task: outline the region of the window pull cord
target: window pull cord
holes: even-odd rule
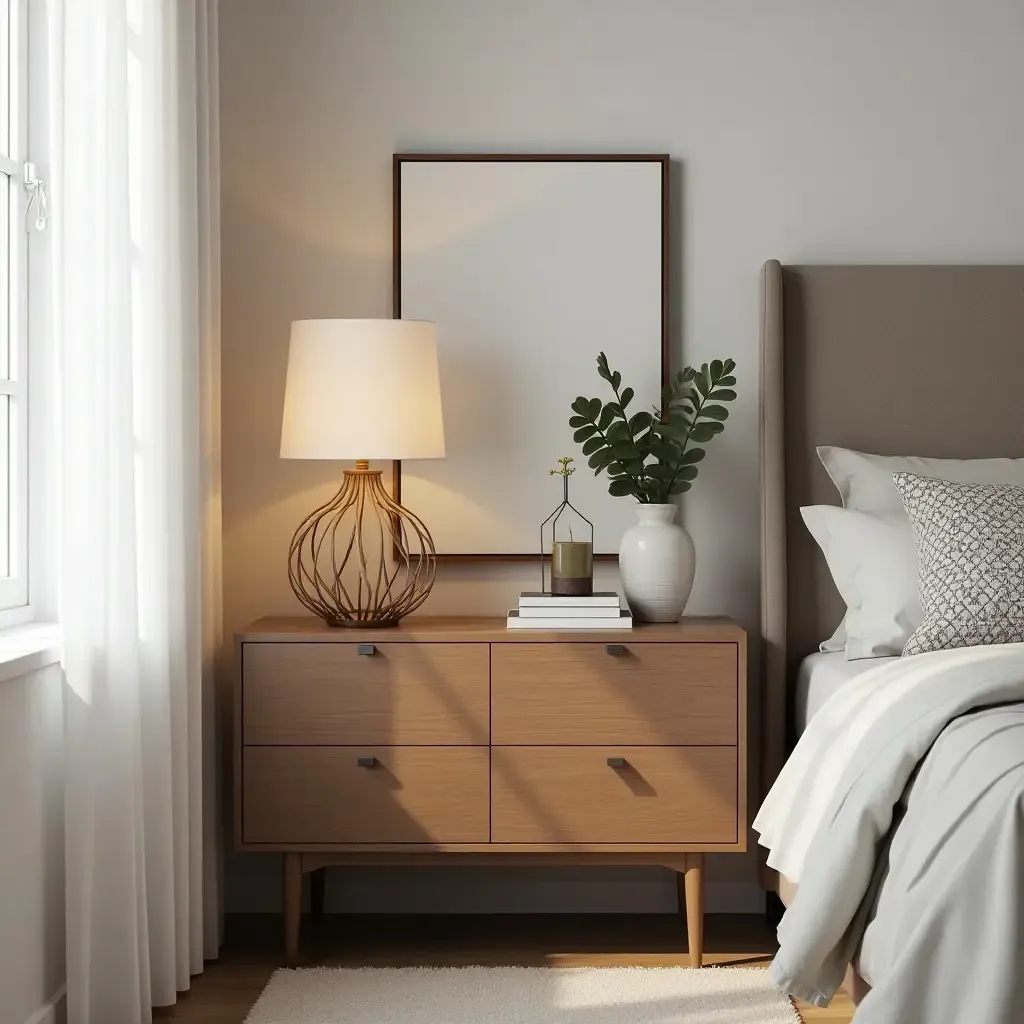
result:
[[[48,208],[46,186],[45,181],[36,175],[36,167],[34,163],[29,162],[24,164],[24,188],[29,197],[26,209],[26,231],[31,232],[33,228],[37,231],[42,231],[46,229],[48,220]],[[32,219],[33,209],[35,213],[34,223]]]

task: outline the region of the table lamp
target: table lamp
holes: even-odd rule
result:
[[[339,491],[325,504],[311,513],[297,528],[289,550],[289,583],[301,603],[333,627],[391,627],[422,604],[432,587],[436,570],[435,546],[425,524],[384,490],[380,469],[370,469],[370,460],[426,459],[445,456],[435,330],[432,322],[406,320],[330,320],[302,320],[292,323],[284,403],[280,452],[281,458],[355,460],[355,469],[345,469]]]

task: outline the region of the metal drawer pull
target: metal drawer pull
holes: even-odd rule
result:
[[[626,768],[628,765],[627,759],[623,757],[608,757],[606,762],[608,766],[614,769],[619,769]]]
[[[357,767],[370,768],[377,766],[377,758],[374,756],[362,756],[357,758]]]
[[[373,656],[376,652],[376,647],[372,644],[359,644],[357,647],[357,654],[363,656]]]
[[[624,644],[608,644],[605,649],[609,655],[615,656],[625,654],[627,650]]]

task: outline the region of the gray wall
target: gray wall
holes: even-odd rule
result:
[[[320,463],[281,462],[277,450],[289,320],[302,317],[387,316],[390,310],[390,155],[397,150],[669,151],[675,160],[673,351],[678,364],[727,354],[737,359],[740,397],[728,430],[715,444],[683,513],[699,552],[691,612],[728,612],[752,628],[757,622],[757,271],[763,261],[1024,261],[1024,137],[1019,129],[1024,80],[1024,5],[1014,0],[372,0],[221,0],[223,209],[225,614],[229,632],[262,613],[295,611],[284,568],[288,539],[300,518],[335,487],[339,468]],[[425,612],[501,612],[531,578],[521,567],[445,567]],[[509,889],[439,873],[421,880],[423,900],[490,906],[545,905],[548,882],[523,880]],[[671,879],[640,874],[626,888],[598,879],[552,888],[578,907],[674,905]],[[756,905],[750,862],[713,865],[722,886],[711,893],[712,906]],[[229,870],[229,908],[274,899],[269,875],[255,862]],[[365,876],[366,899],[389,905],[388,893],[416,881],[378,885]],[[870,372],[865,366],[865,414],[870,415]]]
[[[62,675],[59,666],[55,665],[17,678],[0,680],[0,916],[0,1024],[54,1024],[63,1014],[64,956],[64,825]]]

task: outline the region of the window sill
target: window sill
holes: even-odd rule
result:
[[[17,678],[59,662],[62,655],[61,633],[58,625],[50,623],[30,623],[0,630],[0,683]]]

